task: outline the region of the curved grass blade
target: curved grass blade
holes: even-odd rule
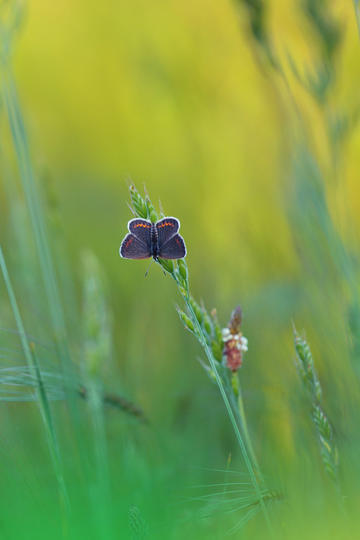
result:
[[[56,434],[49,402],[35,351],[35,347],[31,345],[27,339],[23,323],[9,275],[1,246],[0,247],[0,265],[11,306],[18,329],[21,343],[31,376],[36,382],[36,389],[38,397],[38,402],[47,437],[48,445],[54,468],[58,484],[59,494],[65,520],[68,520],[70,509],[69,501],[63,473],[59,449]]]

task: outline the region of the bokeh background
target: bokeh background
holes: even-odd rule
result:
[[[358,127],[360,68],[359,39],[353,3],[292,1],[154,2],[53,2],[34,0],[21,7],[21,19],[13,35],[11,63],[28,137],[32,162],[47,221],[51,246],[61,290],[72,362],[80,367],[82,351],[84,252],[91,250],[100,265],[113,344],[98,370],[104,388],[134,401],[152,422],[147,427],[119,411],[104,409],[110,496],[110,532],[92,527],[91,517],[96,481],[80,477],[81,462],[94,460],[90,430],[79,437],[88,451],[77,447],[63,400],[53,403],[67,480],[71,489],[74,529],[69,533],[62,529],[52,469],[35,403],[3,403],[0,445],[4,483],[1,489],[3,538],[61,538],[73,533],[78,538],[180,538],[224,538],[231,528],[227,516],[200,518],[192,490],[194,485],[223,481],[223,468],[243,470],[238,448],[218,392],[197,360],[203,355],[195,339],[183,327],[174,309],[181,301],[171,280],[154,264],[145,279],[146,262],[121,260],[117,252],[130,218],[128,184],[134,181],[141,192],[144,186],[155,204],[160,199],[166,215],[178,216],[186,243],[192,293],[210,308],[216,307],[222,326],[226,326],[233,308],[240,303],[244,312],[243,331],[250,341],[241,374],[246,411],[258,458],[274,487],[287,495],[286,502],[273,511],[284,538],[318,538],[344,528],[342,511],[329,513],[326,483],[294,364],[292,324],[307,332],[323,387],[326,406],[338,439],[344,484],[350,504],[346,537],[356,521],[351,510],[358,502],[356,461],[360,322],[358,297],[359,181],[360,131]],[[1,241],[28,333],[39,342],[39,355],[44,369],[56,365],[46,299],[3,100],[1,107]],[[4,330],[15,328],[4,287],[1,283],[2,366],[24,365],[17,335]],[[260,517],[233,537],[265,538]],[[88,421],[85,403],[75,404],[84,427]],[[6,25],[10,2],[4,2],[2,24]],[[137,534],[129,521],[147,522]]]

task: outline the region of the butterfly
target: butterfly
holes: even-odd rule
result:
[[[152,257],[155,261],[159,258],[170,259],[179,259],[186,256],[186,249],[184,240],[178,233],[180,226],[179,220],[173,217],[166,217],[154,223],[140,218],[131,219],[128,223],[128,228],[129,232],[125,237],[121,244],[119,252],[121,257],[132,259],[143,259]]]

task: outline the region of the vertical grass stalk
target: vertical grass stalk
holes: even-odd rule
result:
[[[66,339],[66,331],[63,310],[50,248],[47,236],[45,220],[37,188],[31,161],[28,141],[23,121],[10,66],[6,59],[2,64],[2,91],[4,105],[6,109],[19,169],[22,184],[26,200],[38,254],[49,310],[56,345],[61,362],[65,371],[69,372],[71,364]]]
[[[273,535],[273,530],[268,511],[263,498],[262,487],[260,483],[261,476],[256,474],[258,467],[249,455],[249,451],[241,432],[242,423],[240,420],[241,415],[234,412],[231,402],[231,398],[228,394],[218,368],[219,363],[215,359],[212,347],[219,353],[217,349],[215,340],[209,345],[208,341],[212,324],[208,315],[200,314],[200,309],[190,294],[187,263],[182,259],[178,260],[176,264],[171,260],[167,259],[158,259],[157,262],[162,268],[166,272],[175,280],[178,289],[186,305],[190,318],[183,312],[179,310],[179,314],[187,326],[197,338],[201,345],[204,351],[209,364],[211,373],[217,384],[238,443],[246,466],[268,528],[271,535]],[[134,214],[144,219],[149,219],[154,223],[159,217],[147,194],[144,200],[133,184],[129,189]],[[202,325],[198,320],[203,316]],[[250,440],[248,431],[246,437]]]
[[[239,416],[240,421],[243,433],[247,448],[253,464],[255,468],[257,477],[258,477],[261,483],[264,481],[261,471],[253,446],[248,428],[245,410],[242,395],[240,380],[238,373],[234,373],[232,376],[232,385],[236,399],[237,405],[236,410]]]
[[[321,457],[325,471],[334,482],[340,494],[338,471],[339,461],[338,449],[335,441],[334,432],[331,424],[322,404],[322,388],[316,372],[312,354],[309,346],[305,339],[300,336],[294,327],[294,337],[296,356],[296,365],[301,381],[309,399],[311,411],[311,417],[316,431]]]
[[[68,496],[62,469],[59,449],[54,425],[51,410],[37,357],[35,351],[35,347],[28,341],[23,323],[9,275],[1,246],[0,247],[0,266],[9,298],[10,303],[14,316],[19,334],[23,351],[29,370],[36,382],[37,396],[37,400],[44,425],[49,449],[58,485],[59,494],[63,515],[65,528],[67,523],[70,509]]]
[[[211,368],[215,376],[216,382],[225,405],[228,415],[236,436],[238,443],[255,490],[264,515],[265,520],[270,531],[272,534],[272,527],[267,509],[263,499],[258,479],[256,476],[254,467],[250,459],[242,436],[223,383],[217,369],[215,361],[204,336],[200,325],[194,312],[188,297],[186,297],[185,302],[188,309],[191,314],[192,321],[196,328],[201,342]]]
[[[103,410],[103,392],[101,378],[101,374],[111,355],[111,326],[101,270],[98,260],[91,252],[83,253],[82,263],[84,279],[83,284],[83,312],[82,316],[83,336],[82,370],[86,388],[86,393],[92,430],[97,491],[97,499],[92,501],[94,515],[99,535],[110,539],[111,517],[109,510],[111,498],[110,493],[106,431]]]

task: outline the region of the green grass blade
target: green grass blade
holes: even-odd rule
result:
[[[53,464],[58,484],[60,499],[62,507],[67,516],[69,512],[69,501],[62,471],[60,456],[56,435],[50,407],[40,369],[35,352],[35,348],[29,343],[9,275],[1,246],[0,247],[0,266],[16,323],[19,334],[22,347],[30,372],[37,383],[38,402],[46,433],[49,449]]]
[[[214,359],[211,351],[208,345],[201,326],[198,321],[189,299],[189,294],[184,297],[188,309],[191,314],[193,323],[197,330],[199,336],[202,340],[202,345],[214,375],[228,414],[231,423],[247,468],[249,472],[251,480],[257,495],[261,509],[270,532],[273,536],[273,531],[269,515],[261,493],[259,481],[256,476],[254,467],[249,456],[245,443],[242,436],[227,394],[224,385],[220,376]]]
[[[47,236],[45,220],[39,195],[32,166],[28,141],[22,117],[15,86],[9,65],[5,63],[2,69],[2,89],[4,105],[7,113],[20,174],[36,245],[43,280],[55,339],[61,361],[69,368],[70,364],[70,358],[66,341],[66,331],[64,315],[53,261],[49,243]]]

